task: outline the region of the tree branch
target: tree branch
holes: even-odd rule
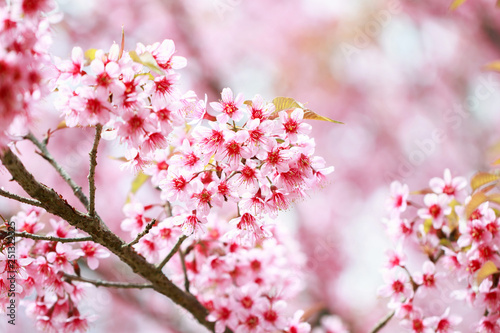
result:
[[[69,175],[57,162],[50,153],[47,148],[45,143],[41,143],[31,132],[24,137],[29,140],[40,150],[39,155],[49,162],[72,189],[75,195],[84,206],[87,210],[89,206],[88,199],[83,192],[81,187],[76,184]]]
[[[189,293],[190,285],[187,273],[184,254],[181,249],[179,252],[179,254],[180,258],[184,275],[184,283],[185,291]]]
[[[179,249],[179,248],[182,243],[187,237],[186,235],[182,235],[178,240],[174,247],[172,249],[164,260],[157,266],[158,270],[160,270],[161,271],[166,264]]]
[[[369,332],[372,333],[376,333],[380,331],[391,319],[395,314],[395,311],[393,311],[388,314],[376,324],[376,326]]]
[[[129,247],[134,245],[139,242],[139,240],[149,232],[156,222],[156,219],[152,219],[152,220],[141,233],[139,233],[135,239],[129,243],[128,244],[124,244],[123,246],[127,246]]]
[[[5,196],[3,197],[9,198],[15,200],[19,202],[25,203],[33,206],[42,207],[42,203],[36,200],[34,200],[20,196],[4,190],[2,189],[0,189],[0,196]]]
[[[88,178],[89,180],[89,195],[90,199],[89,208],[89,215],[92,217],[96,217],[95,206],[95,194],[96,190],[95,183],[95,169],[97,165],[97,151],[100,139],[101,138],[102,126],[101,124],[96,124],[96,131],[93,146],[91,152],[89,153],[90,159],[90,169]]]
[[[100,244],[116,255],[134,271],[152,284],[154,290],[168,297],[174,302],[188,311],[204,326],[213,332],[216,324],[207,320],[208,311],[194,296],[182,290],[170,280],[154,265],[149,262],[130,247],[123,247],[124,241],[110,230],[99,218],[93,218],[88,215],[78,211],[54,190],[38,182],[14,153],[7,148],[0,152],[0,159],[15,181],[33,198],[39,200],[46,211],[62,218],[74,227],[83,231],[90,235],[96,243]]]
[[[88,241],[92,241],[94,239],[90,236],[86,237],[72,238],[63,238],[51,236],[45,236],[28,233],[23,231],[24,232],[15,232],[15,237],[20,237],[27,238],[35,240],[54,241],[63,243],[80,242]]]
[[[98,287],[124,288],[127,289],[140,289],[153,288],[153,284],[144,284],[126,283],[114,282],[98,280],[94,280],[77,276],[66,274],[64,272],[64,278],[70,281],[78,281],[92,284]]]

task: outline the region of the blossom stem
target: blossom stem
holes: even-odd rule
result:
[[[93,146],[91,152],[89,153],[90,157],[90,169],[88,178],[89,180],[89,195],[90,199],[89,208],[89,216],[96,218],[95,203],[95,194],[96,190],[95,181],[95,169],[97,165],[97,151],[100,139],[101,138],[102,126],[101,124],[96,124],[96,131]]]
[[[42,207],[42,203],[36,200],[34,200],[20,196],[4,190],[2,189],[0,189],[0,196],[2,196],[8,198],[24,203],[28,204],[33,206]]]
[[[64,274],[64,278],[70,281],[78,281],[92,284],[98,287],[124,288],[127,289],[140,289],[153,288],[153,284],[144,284],[126,283],[114,282],[98,280],[94,280],[68,274]]]
[[[395,311],[392,311],[379,321],[376,325],[370,332],[371,333],[376,333],[380,331],[392,318],[395,314]]]
[[[51,236],[45,236],[28,233],[24,231],[22,232],[16,232],[14,236],[19,237],[27,238],[35,240],[53,241],[58,242],[65,243],[78,242],[91,241],[94,239],[90,236],[86,237],[70,238],[63,238]]]
[[[47,148],[46,144],[41,142],[30,132],[24,137],[33,143],[40,151],[38,154],[48,161],[72,189],[75,195],[84,206],[87,210],[89,206],[88,199],[83,192],[81,187],[76,184],[65,170],[57,162],[50,153]]]
[[[170,252],[166,257],[157,267],[160,270],[164,269],[163,268],[178,250],[179,250],[180,246],[182,243],[187,237],[186,235],[182,235],[178,240],[177,242]]]
[[[152,219],[152,220],[141,233],[139,233],[135,239],[129,243],[122,245],[124,247],[129,246],[129,247],[134,245],[139,242],[139,240],[149,232],[156,222],[156,219]]]

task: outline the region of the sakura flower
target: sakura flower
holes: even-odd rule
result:
[[[321,319],[321,327],[317,327],[313,329],[311,333],[347,333],[349,332],[339,316],[331,315],[326,315],[328,316],[323,316]]]
[[[385,272],[383,277],[386,284],[378,289],[378,294],[384,297],[391,297],[391,302],[397,304],[402,298],[407,299],[413,296],[413,290],[407,274],[403,272],[393,269]]]
[[[95,75],[95,78],[92,83],[97,85],[97,88],[105,88],[106,94],[114,83],[114,82],[118,77],[121,74],[120,67],[115,61],[109,61],[108,57],[104,55],[102,50],[96,50],[95,58],[92,62],[90,66],[92,70]],[[118,52],[117,47],[118,49],[118,44],[114,44],[111,48],[110,55],[114,52]],[[114,57],[117,58],[117,56]]]
[[[243,104],[244,98],[240,92],[235,98],[231,88],[224,88],[221,94],[222,99],[218,102],[211,102],[210,105],[215,111],[221,113],[217,117],[217,121],[220,123],[226,123],[230,119],[235,121],[239,121],[244,116],[244,112],[241,108]]]
[[[286,325],[286,321],[284,313],[287,305],[285,301],[281,300],[273,302],[269,301],[268,299],[264,299],[263,303],[256,306],[259,314],[262,319],[262,323],[261,327],[265,330],[271,331],[278,330],[283,330]]]
[[[61,243],[57,243],[55,251],[48,253],[46,257],[48,262],[54,265],[55,269],[61,270],[72,273],[73,271],[73,267],[71,261],[72,261],[80,257],[77,251],[73,250],[71,246],[67,244]]]
[[[255,217],[249,213],[245,213],[240,217],[230,220],[228,224],[236,225],[236,228],[228,232],[225,236],[229,239],[235,239],[241,242],[250,242],[252,244],[256,241],[270,236],[270,233],[262,226],[258,224]]]
[[[299,309],[289,321],[284,331],[287,333],[309,333],[311,330],[310,324],[302,320],[302,315],[303,317],[304,311]]]
[[[425,219],[432,219],[432,224],[435,229],[440,229],[443,225],[445,216],[451,213],[451,207],[448,206],[449,202],[448,196],[444,194],[427,194],[424,198],[424,202],[427,207],[418,210],[418,214],[420,218]]]
[[[404,185],[397,181],[391,182],[390,189],[391,193],[389,198],[386,203],[387,208],[392,216],[397,215],[405,211],[407,207],[407,203],[409,192],[408,185],[404,184]]]
[[[500,316],[497,314],[492,314],[494,315],[489,315],[482,318],[476,328],[477,331],[481,333],[495,333],[500,331]]]
[[[144,215],[145,211],[144,205],[138,202],[132,200],[123,207],[123,211],[127,218],[122,221],[121,226],[122,230],[131,232],[132,238],[136,235],[141,232],[147,223],[147,219]]]
[[[257,162],[252,160],[246,160],[246,164],[241,164],[235,177],[232,178],[231,182],[234,186],[238,188],[240,195],[246,192],[255,193],[259,186],[260,172],[257,168]]]
[[[387,262],[386,266],[389,270],[395,267],[400,266],[402,267],[405,266],[406,256],[402,251],[401,249],[396,250],[398,251],[390,250],[390,249],[386,251]]]
[[[436,177],[431,179],[429,183],[430,186],[433,191],[438,194],[445,194],[454,197],[460,196],[460,193],[465,189],[467,185],[467,180],[463,177],[458,177],[452,178],[451,173],[449,169],[445,169],[444,173],[444,177],[443,179]]]
[[[202,216],[208,215],[212,206],[212,196],[214,192],[213,186],[211,183],[208,187],[204,187],[202,183],[198,181],[194,181],[193,192],[191,196],[192,201],[190,202],[190,206],[197,210]]]
[[[257,94],[252,100],[251,106],[249,107],[250,115],[250,119],[258,119],[262,122],[267,119],[268,119],[271,114],[275,111],[275,107],[273,103],[265,103],[264,98],[263,100],[262,96]]]
[[[80,250],[76,250],[75,253],[82,257],[85,257],[87,260],[88,267],[93,270],[97,269],[99,265],[99,259],[108,258],[110,255],[109,251],[105,249],[100,245],[93,242],[81,242],[80,245]]]
[[[210,122],[209,124],[210,128],[200,126],[194,131],[193,136],[199,142],[200,150],[206,152],[210,155],[215,153],[224,146],[225,138],[225,133],[221,127],[218,122]]]
[[[458,246],[464,247],[472,244],[473,243],[485,243],[489,242],[492,238],[492,234],[487,230],[485,225],[482,220],[465,221],[461,220],[459,223],[459,228],[461,235],[457,242]]]
[[[401,326],[407,329],[411,330],[411,332],[418,333],[434,333],[434,331],[431,327],[430,328],[425,320],[425,319],[420,311],[413,311],[410,318],[402,320],[401,322]]]
[[[280,111],[279,116],[281,123],[281,130],[285,133],[285,137],[289,139],[291,143],[297,142],[299,134],[308,134],[312,129],[311,125],[302,122],[304,114],[304,110],[300,108],[296,108],[290,113],[286,111]]]
[[[180,200],[188,197],[189,193],[191,193],[192,184],[190,182],[190,174],[187,170],[180,168],[169,171],[167,178],[161,181],[159,185],[162,190],[162,198],[169,200]]]
[[[186,58],[179,56],[175,56],[175,45],[173,41],[169,39],[165,39],[164,41],[155,43],[150,46],[144,47],[141,43],[137,48],[138,53],[141,54],[145,51],[149,51],[156,61],[161,68],[168,71],[174,69],[181,69],[187,66],[187,62]]]
[[[215,158],[227,163],[231,171],[233,171],[237,169],[242,158],[248,159],[252,157],[251,150],[247,147],[242,144],[248,139],[248,133],[244,131],[240,131],[236,133],[228,131],[225,136],[225,143],[220,151],[219,150],[215,156]]]
[[[421,273],[415,273],[413,277],[415,283],[419,284],[424,287],[427,288],[432,288],[436,287],[436,272],[434,263],[430,261],[425,261],[423,265],[423,272]]]
[[[185,214],[174,217],[172,221],[174,225],[179,225],[181,228],[184,235],[187,236],[193,235],[196,237],[198,237],[206,232],[206,229],[203,224],[206,223],[206,218],[200,217],[195,213],[190,214]]]
[[[215,322],[215,332],[220,333],[225,332],[226,326],[235,327],[238,325],[238,319],[234,311],[234,308],[230,302],[228,298],[215,298],[214,300],[213,309],[210,313],[206,320],[210,321]]]
[[[83,71],[84,61],[84,55],[83,50],[79,47],[75,47],[72,49],[71,60],[67,60],[63,61],[58,58],[55,59],[55,65],[57,69],[60,73],[59,80],[65,80],[71,77],[73,83],[77,83],[81,77],[81,76],[87,74]]]

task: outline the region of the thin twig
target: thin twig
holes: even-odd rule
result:
[[[39,201],[23,197],[4,190],[2,189],[0,189],[0,196],[2,196],[8,198],[24,203],[28,204],[33,206],[42,207],[42,203]]]
[[[190,285],[189,280],[187,275],[187,271],[185,261],[184,254],[181,249],[179,252],[180,260],[181,258],[182,267],[184,275],[184,282],[185,290],[188,294],[189,292]]]
[[[182,243],[187,237],[186,235],[182,235],[178,240],[177,242],[165,259],[156,267],[160,270],[164,269],[163,268],[173,256],[179,249],[179,248]]]
[[[96,131],[93,146],[91,152],[89,153],[90,157],[90,169],[88,178],[89,180],[89,195],[90,199],[89,210],[89,215],[92,217],[96,217],[95,206],[95,194],[96,190],[95,183],[95,169],[97,165],[97,151],[100,139],[101,138],[102,126],[101,124],[96,124]]]
[[[156,219],[152,219],[152,220],[141,233],[137,235],[137,236],[134,240],[129,243],[122,245],[122,247],[131,246],[132,246],[139,242],[139,240],[149,232],[156,222]]]
[[[371,333],[376,333],[380,331],[391,319],[395,314],[395,311],[392,311],[379,321],[376,325],[370,332]]]
[[[98,280],[94,280],[72,275],[64,274],[64,278],[70,281],[77,281],[89,283],[94,285],[98,287],[124,288],[127,289],[140,289],[153,288],[153,284],[144,284],[126,283],[114,282]]]
[[[165,212],[166,210],[167,217],[172,217],[172,209],[171,205],[169,201],[166,201],[165,206],[164,206],[165,208]]]
[[[51,236],[45,236],[28,233],[23,231],[24,232],[17,232],[16,231],[15,236],[20,237],[27,238],[35,240],[54,241],[63,243],[78,242],[91,241],[94,239],[90,236],[86,237],[70,238],[63,238]]]
[[[84,206],[88,209],[89,205],[88,199],[83,192],[81,187],[76,184],[69,175],[57,162],[49,152],[46,146],[46,144],[42,143],[30,132],[24,137],[29,140],[40,150],[39,155],[49,162],[72,189],[75,195]]]

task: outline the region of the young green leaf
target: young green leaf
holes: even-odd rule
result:
[[[139,55],[134,51],[130,51],[129,54],[132,60],[138,63],[140,63],[149,68],[151,71],[161,75],[165,74],[164,73],[162,69],[161,69],[155,59],[151,54],[150,52],[145,52]]]
[[[141,172],[139,172],[133,181],[131,187],[131,191],[129,192],[135,194],[150,177],[150,176],[145,174]]]
[[[465,212],[467,217],[468,220],[470,216],[479,205],[487,201],[488,201],[488,197],[482,192],[478,192],[474,194],[473,194],[470,201],[469,202],[466,206]]]
[[[470,182],[471,183],[471,187],[474,191],[480,187],[484,185],[489,184],[496,181],[500,178],[500,176],[493,174],[485,172],[477,172],[472,178]]]
[[[500,72],[500,61],[497,60],[487,64],[488,65],[483,66],[483,69],[488,70]]]
[[[283,97],[275,97],[272,102],[275,106],[275,112],[273,113],[277,113],[280,111],[291,109],[299,108],[303,108],[303,106],[294,99],[293,98]]]
[[[498,272],[498,269],[495,264],[491,261],[486,261],[483,265],[477,272],[475,281],[477,286],[479,286],[482,282],[485,279],[489,276]]]
[[[455,0],[451,3],[450,8],[450,10],[454,10],[458,8],[460,6],[468,0]]]

